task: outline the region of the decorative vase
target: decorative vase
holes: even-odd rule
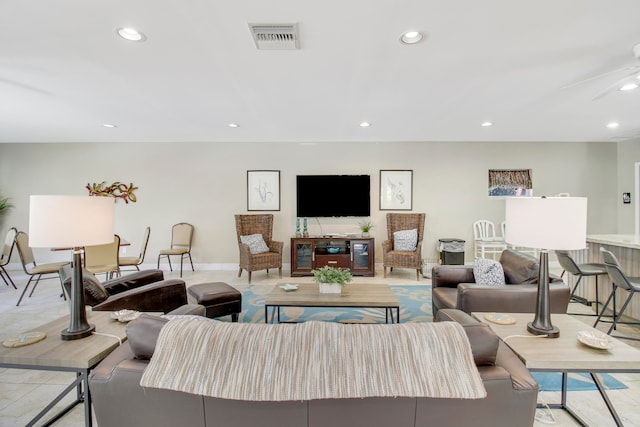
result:
[[[319,292],[322,294],[340,294],[342,290],[342,286],[338,283],[319,283]]]
[[[295,233],[296,237],[301,237],[300,224],[300,219],[298,218],[296,218],[296,231]]]
[[[303,223],[303,237],[309,237],[308,228],[307,218],[304,218]]]
[[[364,238],[369,238],[370,236],[370,232],[365,232],[363,231],[361,235]]]

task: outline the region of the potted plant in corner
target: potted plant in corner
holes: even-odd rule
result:
[[[367,221],[359,224],[362,233],[362,237],[368,237],[370,236],[370,232],[371,230],[374,226],[371,221]]]
[[[337,268],[328,266],[324,266],[319,269],[312,270],[314,281],[318,283],[320,293],[341,293],[343,287],[347,285],[352,279],[351,273],[348,269],[342,268]]]

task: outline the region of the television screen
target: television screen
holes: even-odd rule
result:
[[[297,217],[335,217],[358,216],[370,216],[370,175],[297,175]]]

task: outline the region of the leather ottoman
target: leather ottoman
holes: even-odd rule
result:
[[[197,303],[205,307],[206,313],[206,317],[211,318],[216,318],[227,315],[231,315],[233,322],[237,322],[239,313],[241,312],[242,295],[239,291],[227,284],[222,282],[211,282],[207,283],[193,285],[187,288],[188,294],[192,296]]]

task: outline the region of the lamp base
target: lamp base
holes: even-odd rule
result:
[[[542,327],[534,325],[534,322],[529,322],[527,325],[527,331],[534,335],[547,335],[547,338],[559,338],[560,332],[558,328],[550,324],[548,327]]]
[[[84,338],[91,335],[95,330],[95,325],[89,323],[87,327],[81,330],[69,331],[70,327],[65,329],[61,332],[61,340],[74,340]]]

